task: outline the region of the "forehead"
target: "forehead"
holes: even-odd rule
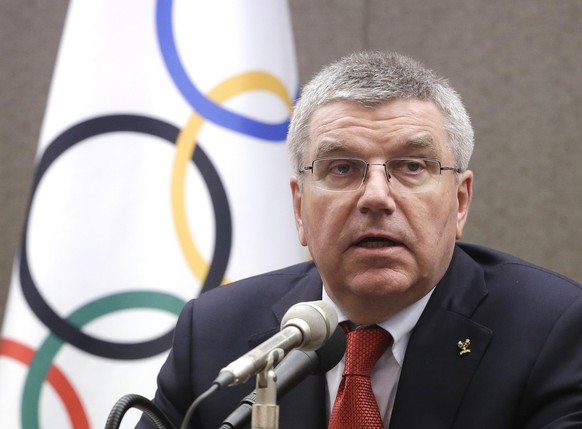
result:
[[[433,102],[415,99],[396,99],[370,107],[356,102],[338,101],[321,106],[313,115],[310,125],[310,154],[314,156],[323,156],[328,153],[339,152],[364,152],[381,150],[383,154],[389,155],[390,152],[412,148],[422,148],[436,157],[443,156],[448,147],[443,115]]]

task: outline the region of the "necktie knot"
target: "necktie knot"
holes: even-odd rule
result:
[[[347,339],[347,343],[344,375],[357,375],[369,377],[375,364],[382,355],[392,343],[392,339],[390,334],[379,326],[372,326],[360,329],[350,330],[346,323],[342,323],[342,328],[346,331]]]

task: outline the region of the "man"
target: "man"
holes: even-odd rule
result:
[[[155,402],[178,427],[190,403],[210,386],[220,369],[278,331],[282,315],[296,302],[324,299],[335,306],[339,319],[353,328],[379,324],[391,343],[374,366],[371,383],[381,426],[392,429],[440,429],[567,428],[582,426],[582,287],[565,278],[505,254],[477,246],[458,244],[467,218],[472,195],[473,173],[467,169],[473,146],[473,133],[468,115],[455,91],[443,80],[413,60],[396,54],[362,53],[348,56],[327,67],[304,88],[291,122],[288,144],[296,175],[291,178],[293,205],[300,242],[309,248],[313,261],[248,279],[204,294],[186,306],[177,325],[174,347],[159,376]],[[280,428],[326,428],[340,394],[345,361],[324,376],[311,376],[280,400]],[[251,384],[224,389],[202,402],[193,419],[193,428],[216,428],[255,385]],[[348,426],[336,420],[330,425],[335,428]],[[138,427],[148,427],[144,418]]]

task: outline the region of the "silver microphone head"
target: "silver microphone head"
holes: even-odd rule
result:
[[[301,330],[304,339],[298,348],[299,350],[310,351],[318,349],[331,337],[338,325],[338,317],[336,311],[329,303],[322,301],[312,301],[310,302],[303,302],[293,305],[285,314],[281,323],[281,329],[292,326],[294,326]]]

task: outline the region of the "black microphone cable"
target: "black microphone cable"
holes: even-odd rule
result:
[[[186,414],[180,427],[180,429],[188,429],[190,422],[200,403],[205,399],[217,391],[221,389],[228,379],[229,374],[220,374],[217,378],[207,390],[197,397],[188,409]]]
[[[108,417],[105,427],[105,429],[118,429],[125,414],[130,408],[136,408],[140,410],[152,420],[158,429],[176,429],[169,420],[153,402],[140,395],[134,394],[128,394],[120,398],[113,407]]]
[[[119,429],[122,420],[127,411],[131,408],[137,408],[147,415],[151,419],[158,429],[176,429],[176,427],[172,424],[164,413],[151,401],[142,396],[135,394],[127,394],[118,400],[112,408],[106,422],[105,429]],[[225,375],[220,375],[209,388],[195,399],[188,409],[180,429],[187,429],[191,419],[200,403],[209,396],[221,388],[225,380]]]

